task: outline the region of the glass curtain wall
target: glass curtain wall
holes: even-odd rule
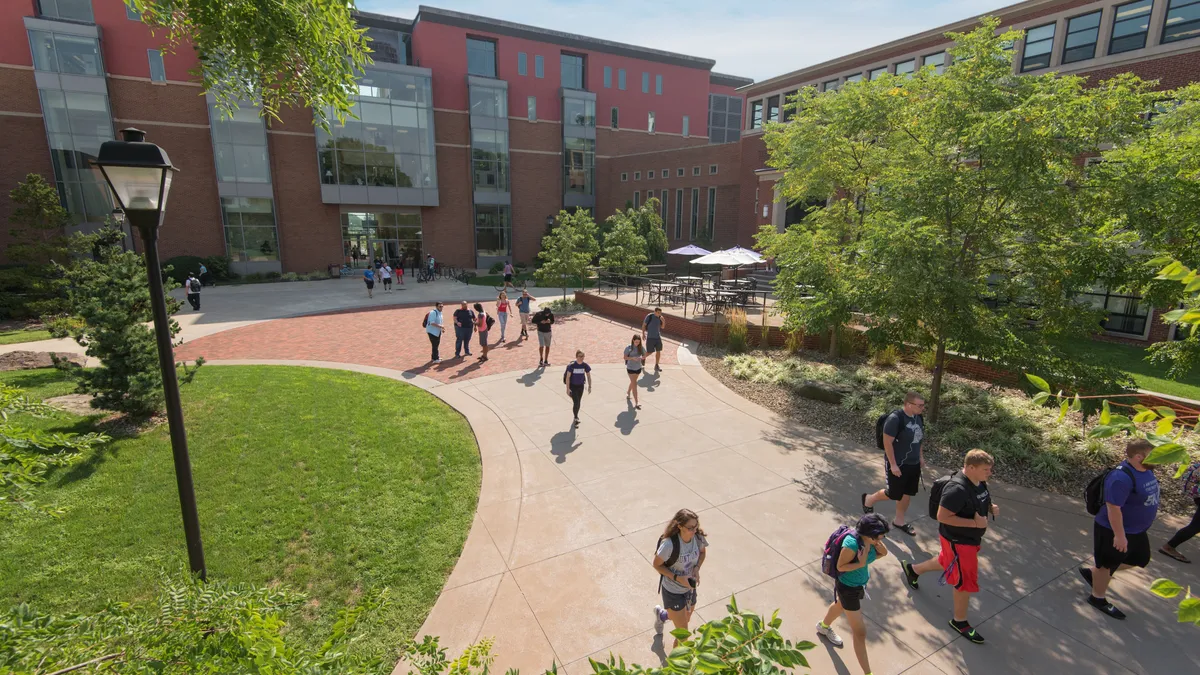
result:
[[[228,253],[233,262],[262,262],[279,260],[279,251],[277,233],[272,198],[221,197],[222,216]]]
[[[218,180],[227,182],[270,183],[266,130],[257,109],[249,106],[241,107],[229,117],[215,107],[215,103],[209,103],[209,110]]]
[[[419,213],[381,212],[350,212],[341,214],[344,262],[354,268],[363,268],[371,265],[376,258],[387,261],[392,265],[410,267],[422,258],[422,241],[421,218]]]
[[[88,161],[96,158],[101,144],[114,138],[107,95],[46,89],[39,91],[57,187],[63,205],[76,222],[102,222],[104,218],[110,216],[113,208],[107,187],[95,175]]]

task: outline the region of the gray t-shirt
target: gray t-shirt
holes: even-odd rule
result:
[[[662,319],[658,317],[655,313],[649,313],[644,320],[644,325],[646,329],[647,338],[657,338],[661,339],[661,333]]]
[[[680,537],[681,550],[675,564],[669,568],[673,573],[686,583],[685,577],[691,576],[697,568],[701,551],[707,547],[707,542],[703,536],[697,534],[690,542],[686,542]],[[664,576],[662,580],[663,588],[669,592],[676,594],[685,594],[693,589],[689,586],[675,583],[673,579]],[[672,542],[670,538],[664,538],[655,554],[665,561],[670,555],[672,551]]]
[[[624,359],[627,370],[641,370],[643,367],[642,355],[639,355],[632,345],[626,347],[624,351]]]

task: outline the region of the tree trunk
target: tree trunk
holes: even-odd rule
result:
[[[839,326],[835,326],[830,329],[829,353],[828,353],[829,357],[834,358],[838,357],[839,344],[838,342]]]
[[[936,351],[935,360],[935,365],[931,389],[929,412],[929,422],[936,422],[939,414],[942,377],[943,376],[945,360],[945,338],[939,338]]]

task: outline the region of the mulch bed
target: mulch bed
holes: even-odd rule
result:
[[[84,357],[78,354],[70,353],[61,353],[26,351],[21,350],[4,353],[0,353],[0,372],[53,367],[54,365],[51,355],[56,354],[61,360],[68,360],[81,365],[84,363]]]

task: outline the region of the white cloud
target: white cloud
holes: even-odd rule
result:
[[[728,0],[666,1],[650,2],[635,0],[529,0],[502,3],[479,0],[446,0],[432,6],[615,41],[714,59],[716,71],[762,80],[1005,6],[998,0],[802,0],[744,3]],[[407,0],[358,0],[359,9],[407,18],[415,17],[419,3]]]

